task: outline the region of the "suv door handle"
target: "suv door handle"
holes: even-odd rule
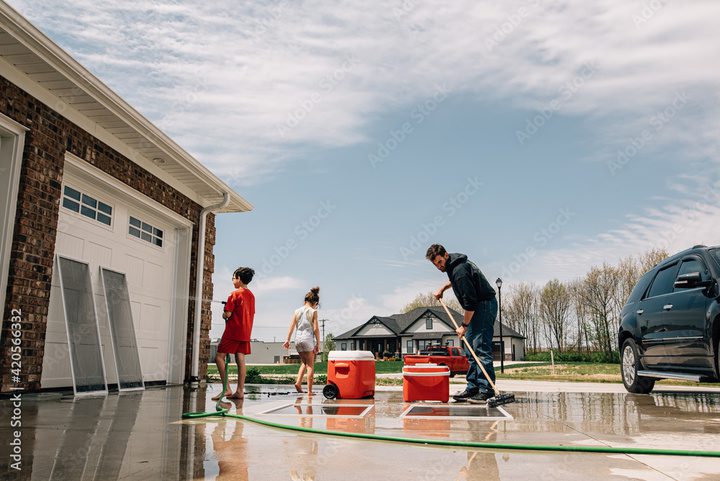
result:
[[[644,313],[644,309],[640,309],[635,312],[639,315],[642,315]]]
[[[673,305],[671,304],[667,304],[663,306],[663,309],[667,311],[671,310],[673,307]]]

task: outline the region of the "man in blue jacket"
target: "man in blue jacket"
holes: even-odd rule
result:
[[[493,328],[498,309],[495,291],[478,267],[463,254],[449,254],[442,245],[434,244],[427,249],[426,257],[442,272],[447,272],[449,281],[433,294],[438,299],[442,298],[444,291],[452,287],[455,295],[465,312],[463,321],[456,331],[460,338],[465,336],[480,360],[488,375],[495,382],[492,348]],[[484,403],[494,395],[491,387],[471,353],[466,350],[466,355],[469,362],[466,390],[452,397],[459,402]]]

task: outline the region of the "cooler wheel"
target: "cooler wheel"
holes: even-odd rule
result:
[[[338,397],[339,391],[337,387],[333,384],[328,384],[324,386],[323,390],[323,394],[325,398],[330,399],[335,399]]]

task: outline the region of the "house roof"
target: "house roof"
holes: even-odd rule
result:
[[[444,335],[451,334],[453,333],[433,332],[422,332],[420,333],[414,333],[412,337],[414,339],[441,339]]]
[[[407,313],[394,314],[388,317],[374,316],[367,321],[333,338],[339,340],[351,339],[367,324],[376,319],[382,323],[398,336],[406,335],[406,330],[423,316],[428,311],[454,329],[453,324],[444,309],[441,307],[432,306],[434,307],[419,307],[412,310]],[[512,329],[508,325],[503,325],[503,337],[507,337],[526,338],[523,335]],[[443,335],[440,333],[419,333],[412,336],[417,339],[422,339],[424,334],[433,335],[429,338],[435,339]],[[461,321],[463,315],[449,308],[457,323]],[[499,337],[500,333],[500,327],[497,321],[494,325],[494,337]],[[366,336],[369,337],[378,337],[376,336]]]
[[[221,203],[224,192],[229,194],[229,204],[218,212],[236,212],[252,210],[252,205],[125,101],[5,2],[0,1],[0,67],[4,77],[97,138],[138,164],[203,207]]]
[[[512,337],[517,338],[526,339],[526,336],[524,336],[508,326],[503,323],[503,337]],[[500,325],[498,321],[494,325],[493,337],[500,337]]]
[[[362,324],[359,326],[357,326],[351,329],[336,336],[333,336],[333,340],[341,340],[350,339],[361,327],[365,325],[366,324]]]

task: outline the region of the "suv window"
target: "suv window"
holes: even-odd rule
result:
[[[631,292],[627,300],[627,303],[635,302],[639,301],[642,296],[646,291],[649,285],[653,278],[653,272],[651,271],[643,275]]]
[[[690,273],[699,272],[703,281],[709,279],[709,273],[707,268],[704,263],[699,258],[695,258],[684,259],[681,265],[678,273],[678,277],[681,275]],[[682,288],[675,288],[675,292],[687,290]]]
[[[439,356],[448,355],[447,349],[440,347],[434,347],[428,349],[428,354],[433,355]]]
[[[679,267],[679,263],[676,263],[659,271],[655,278],[648,294],[648,298],[670,293],[673,292],[674,286],[674,282],[676,278]]]
[[[720,265],[720,249],[712,249],[709,251],[714,259],[718,265],[719,267]]]

